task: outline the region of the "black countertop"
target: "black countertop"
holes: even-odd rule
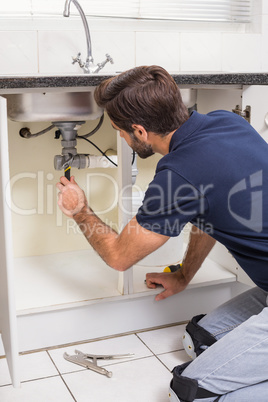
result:
[[[101,74],[97,75],[90,75],[83,74],[79,75],[48,75],[44,76],[40,75],[30,76],[0,76],[0,89],[3,94],[5,89],[13,90],[15,89],[38,88],[63,88],[97,86],[102,81],[115,75],[116,74],[109,74],[105,75]],[[204,74],[200,73],[194,74],[182,74],[171,74],[178,85],[208,86],[213,85],[234,85],[238,86],[247,85],[268,85],[268,73],[214,73]]]

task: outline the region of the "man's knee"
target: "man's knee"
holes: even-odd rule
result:
[[[170,402],[191,402],[197,399],[215,398],[218,399],[219,395],[209,391],[199,386],[197,380],[186,377],[182,375],[185,368],[192,362],[189,362],[175,367],[172,372],[173,374],[173,378],[170,384],[169,394]]]
[[[186,352],[189,356],[193,359],[200,355],[205,349],[205,348],[210,346],[216,342],[214,336],[207,331],[201,326],[197,323],[206,315],[200,315],[193,317],[191,321],[187,324],[185,332],[183,338],[183,345]]]

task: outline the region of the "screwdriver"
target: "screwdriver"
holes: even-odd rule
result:
[[[71,173],[71,167],[69,166],[67,166],[64,170],[65,177],[70,181]]]
[[[162,271],[165,272],[175,272],[179,270],[182,266],[182,264],[180,263],[178,264],[172,265],[165,267],[166,268]]]

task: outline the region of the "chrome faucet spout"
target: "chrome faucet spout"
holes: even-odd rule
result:
[[[70,15],[70,6],[71,0],[66,0],[64,8],[63,16],[65,17],[69,17]]]
[[[92,53],[92,49],[91,38],[90,33],[86,17],[84,12],[77,0],[66,0],[65,3],[63,14],[64,17],[70,17],[70,5],[72,1],[81,16],[86,36],[87,48],[87,55],[86,62],[81,61],[81,53],[79,52],[77,56],[73,58],[73,64],[78,63],[81,68],[83,69],[84,73],[90,74],[91,73],[97,73],[109,62],[113,64],[113,60],[107,53],[105,61],[96,65],[95,66]]]
[[[70,5],[72,1],[73,3],[77,9],[81,17],[83,24],[86,36],[87,48],[87,53],[86,64],[82,67],[86,68],[87,64],[92,63],[93,63],[92,49],[90,32],[85,14],[82,8],[79,3],[75,0],[66,0],[63,15],[65,17],[69,17],[70,15]]]

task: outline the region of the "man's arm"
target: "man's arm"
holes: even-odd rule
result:
[[[101,219],[97,217],[88,205],[84,192],[80,188],[72,176],[70,181],[64,177],[61,177],[60,181],[57,185],[59,192],[58,204],[61,210],[68,216],[73,218],[76,222],[87,240],[105,262],[113,268],[119,271],[124,271],[161,246],[170,238],[153,232],[152,232],[139,225],[135,217],[128,223],[120,234],[116,233],[112,228],[104,223]]]
[[[156,285],[162,285],[166,289],[155,297],[156,301],[164,299],[185,289],[189,283],[201,266],[206,257],[216,242],[212,237],[193,226],[187,250],[182,263],[182,268],[173,273],[150,273],[146,275],[146,283],[149,288],[156,288]]]

